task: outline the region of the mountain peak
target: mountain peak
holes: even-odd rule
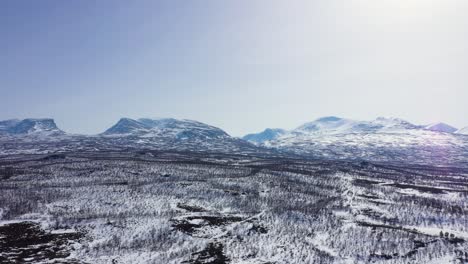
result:
[[[317,122],[336,122],[344,119],[342,118],[341,118],[334,116],[324,116],[326,117],[322,117],[315,120]]]
[[[274,140],[287,133],[287,131],[283,129],[277,128],[268,128],[263,131],[259,133],[254,133],[246,135],[241,139],[245,139],[244,140],[256,143],[262,143],[267,141]]]
[[[426,126],[424,129],[432,131],[449,133],[453,133],[458,130],[457,129],[457,128],[451,126],[447,124],[440,122],[438,123],[436,123]]]
[[[337,117],[333,116],[327,116],[329,117],[324,117],[317,119],[314,121],[306,123],[295,129],[296,130],[293,131],[302,133],[304,132],[308,133],[312,132],[329,131],[333,131],[344,127],[345,126],[352,124],[354,121],[347,119]]]
[[[379,116],[381,117],[377,117],[374,121],[379,122],[407,122],[404,120],[399,118],[393,117],[387,117]]]

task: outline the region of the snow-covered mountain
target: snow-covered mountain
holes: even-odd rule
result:
[[[216,127],[197,121],[184,119],[164,118],[159,119],[143,118],[138,119],[122,118],[113,126],[101,134],[95,137],[96,140],[109,146],[125,146],[135,148],[148,148],[166,150],[173,150],[186,151],[184,150],[197,151],[228,152],[256,152],[260,149],[253,144],[238,138],[232,137],[222,130]]]
[[[258,144],[267,141],[274,140],[287,133],[287,131],[283,129],[273,128],[275,129],[269,128],[268,128],[263,131],[259,133],[255,133],[246,135],[243,138],[244,140],[252,142]]]
[[[435,162],[467,162],[466,153],[468,153],[468,142],[465,137],[452,133],[456,130],[440,125],[429,127],[415,125],[399,118],[378,118],[372,121],[359,121],[331,116],[318,119],[312,122],[306,123],[273,139],[266,137],[261,137],[261,134],[254,134],[245,139],[253,138],[258,141],[251,141],[259,145],[301,155],[305,155],[335,159],[395,160],[416,162],[431,159]],[[258,142],[261,138],[264,141]]]
[[[8,120],[0,122],[0,143],[4,143],[0,153],[6,155],[24,153],[51,153],[59,151],[73,151],[77,150],[88,151],[104,150],[111,151],[125,149],[187,151],[197,151],[217,153],[272,153],[276,151],[263,148],[241,139],[232,137],[222,130],[216,127],[192,120],[167,118],[159,119],[140,118],[136,120],[128,118],[122,118],[113,126],[101,134],[88,136],[75,134],[68,134],[58,129],[53,119],[40,119]]]
[[[335,134],[358,133],[370,133],[386,131],[391,131],[409,129],[416,129],[420,127],[403,120],[396,118],[388,118],[380,117],[372,121],[361,121],[330,116],[331,117],[326,117],[320,118],[312,122],[306,123],[291,131],[296,134]]]
[[[455,134],[457,134],[468,135],[468,127],[465,127],[460,129],[456,131],[455,130]]]
[[[424,129],[432,131],[448,133],[453,133],[457,131],[457,128],[456,128],[444,123],[434,123],[436,124],[432,124],[425,127]]]
[[[404,120],[397,118],[388,118],[380,117],[372,121],[361,121],[331,116],[328,117],[323,117],[311,122],[306,123],[290,131],[282,129],[267,129],[261,133],[253,134],[248,134],[242,138],[257,144],[263,143],[285,137],[289,138],[291,137],[303,135],[332,135],[357,133],[393,132],[419,129],[423,126],[418,126]]]
[[[305,123],[292,131],[292,132],[300,134],[305,134],[318,133],[322,134],[327,133],[347,133],[352,132],[356,130],[366,124],[358,122],[352,120],[331,116],[327,117],[320,118],[312,122]],[[373,127],[363,127],[363,129],[370,129]]]
[[[23,120],[14,119],[10,120],[0,121],[0,133],[11,135],[45,135],[43,136],[52,135],[61,135],[65,133],[58,128],[54,120],[49,118],[37,119],[28,118]]]
[[[136,136],[144,138],[159,137],[163,137],[182,140],[187,139],[197,139],[230,138],[230,137],[227,133],[220,129],[197,121],[182,119],[165,118],[161,119],[155,119],[143,118],[135,120],[127,118],[122,118],[117,123],[102,134],[104,136]]]
[[[232,137],[219,128],[193,120],[165,118],[161,119],[152,119],[146,118],[136,119],[122,118],[113,126],[101,134],[92,136],[66,134],[57,127],[53,119],[32,119],[0,121],[0,141],[3,145],[0,154],[7,155],[22,153],[47,153],[78,150],[89,151],[102,150],[109,151],[127,149],[139,149],[182,151],[198,151],[216,153],[222,153],[280,155],[295,155],[344,159],[385,160],[416,162],[430,159],[436,162],[467,162],[468,144],[467,137],[460,134],[467,134],[467,129],[462,129],[454,133],[446,133],[453,130],[441,125],[429,127],[415,125],[398,118],[380,118],[370,121],[363,121],[334,117],[323,117],[289,131],[281,129],[267,129],[261,133],[248,135],[241,139]]]

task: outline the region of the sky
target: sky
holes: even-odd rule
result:
[[[193,119],[219,127],[236,137],[272,126],[291,129],[320,117],[330,115],[362,120],[371,120],[379,116],[399,117],[419,125],[442,121],[460,128],[468,125],[468,0],[234,0],[146,0],[132,1],[110,0],[93,1],[31,0],[0,0],[0,119],[36,117],[52,117],[63,130],[73,133],[94,134],[102,132],[123,117],[168,117]]]

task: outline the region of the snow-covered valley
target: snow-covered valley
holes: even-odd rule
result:
[[[339,126],[311,124],[301,127],[302,133],[278,130],[270,131],[265,142],[253,144],[230,136],[222,130],[193,121],[176,122],[166,119],[163,123],[124,119],[102,135],[87,136],[48,132],[57,130],[48,125],[45,133],[40,133],[40,126],[21,134],[3,133],[0,138],[0,263],[252,263],[468,263],[468,137],[460,134],[434,131],[397,121],[398,129],[383,119],[362,131],[363,126],[328,118],[327,122],[340,122]],[[3,126],[16,126],[19,122],[10,122]]]

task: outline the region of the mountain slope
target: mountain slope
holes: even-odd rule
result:
[[[64,134],[64,132],[58,128],[54,120],[49,118],[38,119],[28,118],[29,119],[20,120],[14,119],[12,120],[0,121],[0,132],[11,135],[45,135],[43,136],[51,135],[55,135]]]
[[[416,163],[429,161],[433,164],[439,164],[468,163],[468,141],[464,136],[455,134],[437,132],[425,130],[409,130],[408,131],[365,133],[331,134],[311,134],[307,135],[285,136],[275,140],[266,142],[264,146],[291,152],[299,155],[303,155],[315,157],[323,157],[331,159],[356,159],[374,161],[382,161],[405,162]]]
[[[9,133],[9,130],[13,128],[15,126],[21,121],[17,119],[11,119],[9,120],[0,121],[0,133]]]

